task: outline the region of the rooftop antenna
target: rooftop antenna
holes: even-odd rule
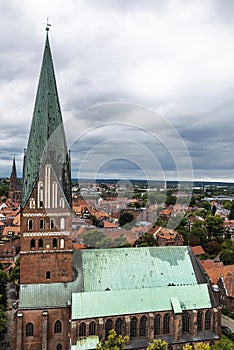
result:
[[[48,28],[52,26],[51,25],[49,22],[49,18],[47,17],[46,27],[46,31],[49,31],[50,28]]]

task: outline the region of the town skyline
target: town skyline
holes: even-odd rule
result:
[[[234,27],[230,15],[233,5],[229,2],[207,1],[202,4],[189,2],[185,6],[182,1],[169,1],[160,6],[151,1],[133,3],[118,1],[110,2],[102,0],[99,4],[91,1],[60,1],[58,6],[44,1],[33,9],[31,2],[23,1],[18,4],[12,3],[2,4],[2,25],[5,30],[1,37],[2,53],[1,57],[0,90],[2,98],[1,123],[1,177],[9,177],[13,158],[15,154],[18,177],[22,176],[23,155],[32,117],[42,50],[45,38],[46,17],[52,25],[49,32],[54,60],[61,107],[74,169],[75,177],[80,163],[88,170],[87,155],[92,155],[91,164],[96,159],[96,164],[91,170],[92,175],[100,174],[101,179],[107,173],[112,177],[138,178],[146,173],[148,179],[153,173],[156,179],[161,175],[168,180],[177,179],[177,158],[172,155],[172,161],[167,161],[178,142],[184,144],[185,158],[191,161],[191,171],[185,180],[233,182],[233,167],[231,153],[233,142],[233,107],[232,88],[234,81],[232,35]],[[168,127],[163,140],[158,141],[162,133],[158,126],[163,120]],[[116,129],[123,138],[118,142],[118,133],[110,135],[110,127],[117,122],[121,122]],[[74,120],[82,131],[70,140],[69,132],[73,132]],[[150,169],[152,153],[157,165]],[[157,139],[152,146],[151,132]],[[174,137],[168,147],[171,131]],[[107,155],[111,148],[112,152],[106,163]],[[147,161],[138,164],[139,158]],[[180,168],[183,175],[184,162]]]

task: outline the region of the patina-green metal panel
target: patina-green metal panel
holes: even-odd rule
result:
[[[158,287],[172,285],[188,285],[197,284],[195,273],[192,265],[187,247],[182,246],[180,247],[157,247],[131,248],[92,250],[84,250],[82,253],[82,266],[84,282],[84,291],[97,291],[109,289],[111,290],[130,289],[137,289]]]
[[[171,303],[173,311],[176,314],[183,312],[182,311],[179,299],[177,298],[179,297],[171,297]]]
[[[44,53],[39,80],[29,139],[24,159],[23,179],[22,198],[22,207],[24,207],[35,185],[39,175],[40,170],[45,161],[51,163],[53,167],[57,177],[61,183],[64,193],[69,204],[71,205],[71,189],[70,166],[70,159],[67,147],[61,111],[55,76],[53,62],[47,33],[46,39]]]
[[[118,315],[124,315],[151,312],[169,311],[173,310],[172,300],[178,299],[181,310],[188,310],[206,308],[210,308],[211,306],[208,287],[205,283],[200,285],[182,286],[176,286],[156,288],[149,288],[143,289],[93,292],[75,293],[72,294],[72,320],[98,317],[102,317]]]

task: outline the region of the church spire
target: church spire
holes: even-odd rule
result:
[[[69,205],[71,205],[71,189],[70,166],[70,159],[67,147],[58,94],[51,52],[48,35],[48,25],[47,27],[46,38],[43,58],[39,80],[31,127],[30,134],[24,160],[23,180],[22,201],[22,207],[24,207],[36,183],[42,166],[46,162],[51,164]]]

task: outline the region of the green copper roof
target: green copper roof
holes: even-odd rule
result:
[[[125,290],[98,292],[73,293],[72,298],[72,320],[79,319],[120,315],[134,314],[148,312],[168,311],[173,310],[173,305],[172,300],[177,299],[177,302],[180,307],[179,314],[184,310],[188,310],[204,308],[210,308],[211,306],[209,294],[207,285],[203,284],[202,285],[184,286],[176,286],[157,288],[153,288],[129,290]]]
[[[97,291],[109,289],[111,290],[130,289],[136,289],[158,287],[164,287],[170,285],[178,285],[197,284],[196,278],[187,247],[184,246],[180,247],[153,247],[137,248],[105,249],[99,250],[95,249],[82,251],[82,260],[84,287],[84,291]]]
[[[67,148],[58,94],[51,52],[47,33],[43,59],[38,86],[30,134],[24,161],[22,200],[22,207],[24,207],[29,197],[38,178],[40,169],[45,161],[51,163],[53,167],[57,177],[61,184],[62,188],[69,204],[71,204],[71,192],[70,169],[70,160]]]
[[[87,308],[87,312],[91,312],[92,307],[97,314],[108,313],[105,308],[108,303],[118,305],[122,313],[129,311],[141,312],[141,306],[152,311],[152,306],[169,310],[173,309],[175,313],[180,313],[181,309],[199,306],[204,308],[210,301],[206,284],[199,284],[196,279],[195,271],[190,258],[190,251],[186,246],[180,247],[155,247],[133,248],[102,249],[80,250],[74,251],[73,256],[75,280],[70,283],[25,284],[20,287],[19,307],[23,309],[65,307],[68,300],[73,303],[73,312],[81,317],[85,311],[79,306],[82,301],[85,305],[91,303]],[[147,300],[134,307],[133,299],[138,297],[141,301],[144,295],[147,295]],[[111,305],[110,311],[115,313],[115,305]]]

